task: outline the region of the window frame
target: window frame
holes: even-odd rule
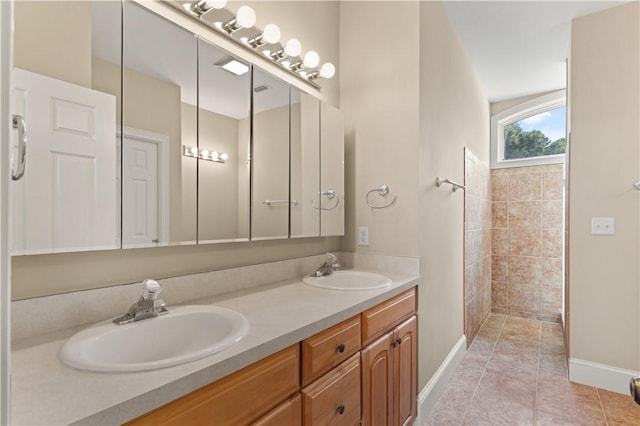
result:
[[[491,117],[491,169],[564,163],[565,159],[565,154],[559,154],[530,157],[518,159],[504,159],[504,128],[507,126],[516,122],[541,113],[566,106],[566,90],[562,89],[527,101],[507,109]],[[565,124],[565,139],[566,137],[566,126]]]

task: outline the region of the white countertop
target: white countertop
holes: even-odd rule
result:
[[[65,366],[59,361],[57,354],[66,339],[80,329],[69,329],[39,337],[14,342],[12,354],[12,408],[11,417],[13,425],[121,424],[223,377],[346,319],[418,284],[419,276],[383,273],[393,280],[392,285],[382,290],[360,291],[340,291],[317,288],[305,284],[298,280],[289,280],[242,291],[237,291],[198,301],[191,304],[213,304],[236,310],[246,316],[250,324],[249,332],[239,343],[224,351],[196,361],[173,367],[145,372],[116,374],[81,372]]]

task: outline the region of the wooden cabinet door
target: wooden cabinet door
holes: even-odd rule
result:
[[[362,363],[362,426],[378,425],[383,426],[393,424],[394,415],[393,408],[394,371],[393,364],[393,331],[379,338],[361,351]]]
[[[403,323],[396,328],[394,332],[394,342],[396,342],[393,355],[395,372],[394,397],[395,417],[393,425],[411,425],[416,417],[417,411],[417,323],[416,316],[414,316]]]

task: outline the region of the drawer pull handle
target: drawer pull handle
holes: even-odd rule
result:
[[[401,344],[403,339],[399,338],[395,340],[391,343],[392,348],[395,348],[396,346]]]
[[[345,411],[345,407],[342,403],[337,409],[337,411],[341,416]]]
[[[345,347],[346,348],[344,343],[340,343],[337,347],[337,351],[341,353],[343,353],[345,351]]]

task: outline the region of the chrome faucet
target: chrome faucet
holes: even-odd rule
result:
[[[325,261],[322,264],[315,272],[310,275],[313,277],[319,277],[331,275],[334,271],[341,267],[341,265],[337,263],[337,258],[334,254],[327,252]]]
[[[127,313],[113,320],[112,322],[117,325],[121,325],[154,317],[167,313],[166,304],[162,298],[159,298],[159,295],[162,290],[162,286],[156,280],[148,279],[142,282],[143,293],[139,300],[130,307]]]

